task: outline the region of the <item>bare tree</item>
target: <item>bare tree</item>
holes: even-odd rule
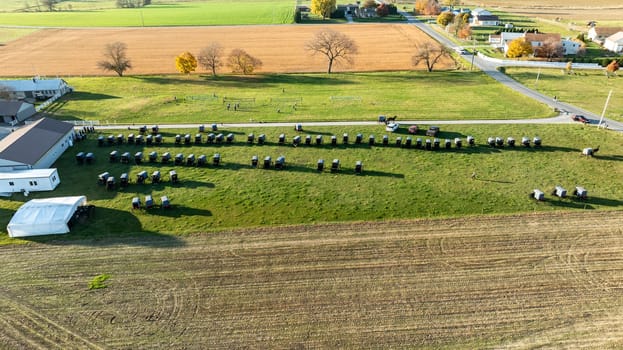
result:
[[[563,57],[564,53],[564,49],[561,41],[553,39],[547,39],[539,46],[534,49],[534,56],[547,58],[548,61],[550,61],[554,58],[559,58]]]
[[[262,61],[252,56],[245,51],[241,49],[233,49],[229,55],[227,61],[227,65],[231,68],[234,73],[250,74],[257,68],[262,67]]]
[[[61,2],[58,0],[41,0],[42,4],[49,12],[55,11],[55,7],[58,2]]]
[[[416,54],[412,57],[412,61],[414,66],[418,65],[421,62],[425,62],[428,72],[432,72],[436,63],[442,58],[445,57],[451,58],[449,50],[444,46],[427,41],[421,45],[416,47]]]
[[[125,43],[121,42],[115,42],[106,45],[104,52],[105,60],[99,61],[98,66],[102,69],[108,71],[114,71],[121,77],[125,71],[132,68],[131,62],[128,58],[126,53],[127,47]]]
[[[358,54],[358,48],[355,42],[351,38],[344,34],[330,29],[324,29],[317,33],[312,40],[306,44],[306,49],[314,54],[316,53],[320,53],[326,56],[328,60],[328,67],[327,72],[329,75],[332,71],[333,64],[345,61],[351,64],[353,63],[353,57],[351,56]]]
[[[206,47],[201,50],[198,56],[198,61],[204,68],[212,71],[212,75],[216,77],[216,70],[223,65],[222,57],[223,53],[223,48],[220,44],[216,42],[212,42]]]

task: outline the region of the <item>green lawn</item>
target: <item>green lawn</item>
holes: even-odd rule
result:
[[[65,119],[97,120],[110,123],[189,123],[269,121],[375,120],[378,114],[398,115],[400,119],[503,119],[545,117],[552,113],[546,107],[501,86],[480,72],[450,71],[446,72],[383,72],[379,73],[266,75],[240,76],[225,75],[215,78],[198,75],[147,76],[68,78],[67,82],[77,90],[52,108],[58,117]],[[240,100],[240,109],[234,112],[233,103],[228,111],[224,99]]]
[[[63,11],[47,12],[8,12],[0,13],[0,24],[7,25],[34,26],[94,27],[123,26],[164,26],[197,25],[278,24],[293,23],[294,6],[293,2],[282,0],[245,0],[232,2],[221,0],[212,1],[174,2],[156,2],[152,5],[136,9],[118,9],[110,6],[109,2],[104,2],[104,7],[96,7],[92,9],[77,7],[70,11],[66,9],[66,5],[62,5]]]
[[[609,92],[612,89],[613,94],[606,112],[606,117],[623,121],[623,81],[622,76],[606,78],[604,71],[578,70],[575,75],[564,75],[560,69],[541,69],[539,74],[539,69],[517,68],[506,68],[506,73],[523,84],[538,91],[550,96],[558,96],[560,100],[588,110],[599,115],[601,114]],[[535,78],[539,75],[538,83]]]
[[[370,134],[375,134],[378,142],[385,133],[384,126],[329,128],[323,127],[306,128],[300,135],[324,135],[324,145],[291,147],[291,140],[295,133],[291,127],[221,130],[225,133],[234,132],[237,141],[231,145],[173,145],[175,133],[190,133],[193,138],[197,130],[163,130],[165,144],[161,146],[143,146],[129,145],[97,147],[94,134],[65,153],[55,165],[59,170],[61,184],[53,193],[37,192],[26,198],[20,194],[0,201],[0,220],[3,232],[14,210],[28,199],[53,196],[84,195],[97,207],[95,219],[89,224],[77,225],[73,237],[116,235],[140,231],[167,234],[179,234],[240,227],[340,221],[438,217],[574,209],[612,209],[620,207],[623,190],[617,183],[603,179],[623,177],[620,153],[620,134],[577,124],[551,126],[538,125],[504,125],[442,126],[441,139],[474,135],[478,147],[432,151],[383,146],[353,145],[355,133],[363,132],[365,142]],[[127,165],[108,163],[108,153],[114,149],[131,152],[143,151],[146,159],[150,151],[190,154],[211,156],[218,152],[222,157],[222,165],[217,168],[210,166],[203,168],[157,164]],[[132,184],[125,190],[109,191],[96,184],[97,175],[106,171],[117,177],[127,171],[133,183],[138,172],[161,170],[166,181],[170,169],[176,169],[181,184]],[[544,148],[493,149],[484,144],[488,136],[516,137],[539,135],[543,139]],[[175,207],[171,210],[131,211],[131,197],[152,194],[158,203],[161,195],[168,195]],[[563,185],[570,191],[578,184],[589,189],[590,200],[584,203],[571,199],[552,199],[549,193],[555,185]],[[286,156],[286,170],[268,170],[249,167],[251,156]],[[316,172],[316,161],[321,158],[329,165],[334,158],[339,158],[343,167],[338,174]],[[77,166],[73,156],[80,151],[93,151],[96,156],[96,164]],[[249,132],[266,134],[268,143],[264,145],[248,145],[245,138]],[[547,202],[536,203],[528,198],[528,192],[538,187],[548,194]],[[585,158],[580,155],[580,148],[601,145],[597,158]],[[356,160],[363,161],[364,175],[356,176],[353,170]],[[136,129],[106,132],[102,135],[136,133]],[[342,146],[341,134],[350,133],[351,144]],[[328,141],[333,133],[339,137],[338,147],[332,147]],[[287,145],[277,145],[278,135],[283,132],[287,137]],[[401,128],[398,135],[407,138],[406,128]],[[389,136],[392,144],[397,135],[393,134]],[[470,178],[475,170],[478,179]]]
[[[578,35],[578,32],[570,30],[566,24],[543,20],[536,18],[523,16],[507,12],[497,11],[492,11],[493,15],[498,15],[503,23],[512,23],[515,27],[527,29],[536,28],[543,33],[558,33],[565,37],[574,37]]]

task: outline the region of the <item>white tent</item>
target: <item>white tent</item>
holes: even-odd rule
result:
[[[41,199],[34,199],[27,202],[19,208],[12,218],[7,227],[8,232],[10,237],[22,237],[52,234],[61,234],[70,232],[67,224],[78,207],[86,204],[86,196],[72,196],[70,197],[60,197]]]

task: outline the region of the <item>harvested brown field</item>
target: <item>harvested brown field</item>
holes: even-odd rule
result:
[[[161,236],[73,241],[67,238],[19,246],[0,247],[0,310],[0,348],[130,348],[210,349],[217,348],[511,348],[620,348],[623,344],[623,300],[623,255],[622,212],[578,212],[513,216],[284,227],[184,236]],[[87,291],[87,284],[96,274],[111,274],[107,288]]]
[[[490,9],[496,9],[504,11],[528,16],[546,18],[550,19],[559,18],[565,21],[578,21],[583,24],[581,21],[596,20],[611,21],[621,21],[623,17],[623,6],[619,0],[596,0],[592,1],[578,0],[550,0],[546,1],[536,0],[468,0],[463,2],[467,5],[484,7]]]
[[[97,68],[97,62],[102,59],[103,48],[108,43],[120,41],[128,45],[128,55],[134,67],[129,74],[159,74],[176,73],[175,57],[186,50],[196,54],[212,41],[221,43],[227,53],[235,48],[242,48],[263,62],[262,72],[326,72],[326,59],[320,56],[311,56],[304,46],[321,28],[329,28],[345,33],[356,41],[359,51],[352,66],[338,66],[333,71],[413,70],[411,59],[416,45],[430,39],[413,25],[401,24],[354,24],[320,26],[314,25],[243,26],[149,28],[77,29],[45,29],[11,42],[0,48],[0,63],[3,76],[29,76],[35,74],[51,76],[86,75],[97,75],[108,74]],[[454,62],[448,60],[440,64],[440,68],[454,67]],[[202,67],[197,72],[204,72]]]

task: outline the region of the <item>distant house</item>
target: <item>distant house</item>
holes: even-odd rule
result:
[[[489,36],[488,43],[493,46],[500,46],[501,42],[501,34],[490,34]]]
[[[471,24],[473,26],[496,26],[500,25],[500,21],[498,16],[494,15],[484,16],[482,15],[475,18],[474,19]]]
[[[49,118],[42,118],[33,123],[21,128],[10,134],[0,141],[0,172],[9,172],[17,170],[49,168],[62,154],[66,150],[73,145],[73,137],[74,135],[73,124]]]
[[[2,117],[5,123],[11,124],[15,124],[23,121],[33,116],[36,112],[34,105],[32,104],[21,101],[4,100],[0,100],[0,117]]]
[[[491,15],[491,12],[483,8],[476,8],[471,11],[472,16],[475,17],[481,15]]]
[[[594,42],[599,44],[603,44],[606,38],[611,36],[621,31],[623,31],[623,27],[602,27],[594,26],[589,29],[588,34],[588,38]]]
[[[355,16],[359,17],[360,15],[359,10],[359,6],[355,4],[338,4],[336,8],[338,10],[336,11],[341,11],[343,12],[345,16]]]
[[[496,26],[500,25],[500,21],[498,16],[491,14],[492,13],[482,8],[478,8],[471,11],[470,26]]]
[[[11,98],[19,100],[28,98],[41,99],[43,100],[48,99],[56,95],[61,96],[74,90],[62,79],[47,79],[31,78],[33,79],[21,80],[0,80],[0,89],[8,91]]]
[[[525,37],[527,41],[531,43],[533,49],[537,48],[541,46],[546,42],[561,42],[561,35],[556,33],[547,33],[549,34],[541,33],[525,33]]]
[[[573,40],[569,38],[564,38],[566,39],[562,39],[562,44],[564,51],[564,55],[574,55],[578,53],[578,52],[582,47],[582,43],[576,40]]]
[[[581,47],[581,43],[568,39],[561,39],[560,34],[529,33],[503,32],[499,35],[490,35],[489,40],[490,44],[494,47],[502,49],[505,55],[507,53],[510,42],[518,38],[524,37],[528,43],[529,41],[534,51],[547,42],[560,42],[564,51],[563,54],[568,55],[576,54]]]
[[[617,53],[623,52],[623,31],[620,31],[606,38],[603,45],[607,50]]]
[[[519,32],[502,32],[498,35],[490,35],[489,40],[490,44],[495,48],[502,49],[506,53],[508,46],[510,42],[525,35],[525,33]]]

